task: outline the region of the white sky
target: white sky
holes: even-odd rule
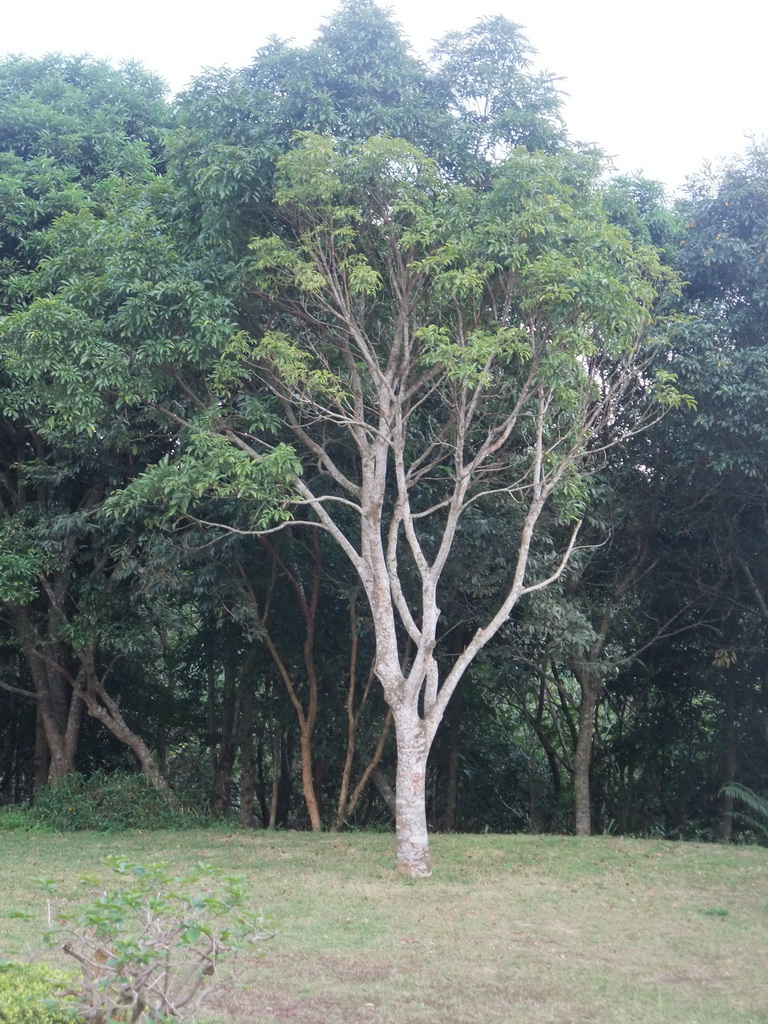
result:
[[[418,52],[424,54],[433,40],[449,30],[466,28],[480,17],[499,13],[524,26],[528,39],[539,52],[537,66],[563,77],[562,87],[567,93],[566,120],[573,138],[598,144],[613,157],[619,171],[639,170],[674,189],[707,158],[713,162],[743,150],[748,137],[768,135],[766,48],[768,41],[768,3],[764,0],[634,0],[470,0],[386,0]],[[36,0],[34,5],[2,0],[2,51],[39,56],[46,52],[85,53],[114,60],[136,59],[163,76],[176,91],[204,66],[245,66],[271,33],[306,44],[322,20],[334,11],[336,0],[218,0],[196,5],[194,0],[133,0],[117,3],[100,0]]]

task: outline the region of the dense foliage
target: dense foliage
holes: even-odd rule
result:
[[[78,1008],[70,995],[63,995],[73,982],[73,976],[62,971],[54,970],[42,964],[27,964],[0,960],[0,1019],[9,1024],[76,1024],[78,1017]]]
[[[733,784],[761,792],[768,767],[768,615],[766,521],[768,154],[757,146],[718,174],[700,173],[674,207],[651,181],[601,178],[600,155],[570,146],[553,80],[530,71],[531,49],[518,27],[496,17],[442,39],[427,62],[415,59],[390,16],[366,0],[348,0],[305,49],[272,40],[244,70],[206,72],[171,105],[153,75],[78,58],[8,59],[0,66],[0,787],[4,803],[36,802],[37,817],[131,824],[104,778],[140,768],[166,823],[176,814],[170,788],[191,796],[199,812],[237,816],[245,826],[389,826],[410,777],[434,829],[603,831],[712,838],[751,834],[733,813]]]

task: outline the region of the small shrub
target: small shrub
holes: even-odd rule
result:
[[[263,918],[248,909],[243,881],[201,863],[182,876],[171,876],[164,864],[142,865],[111,857],[108,861],[121,879],[120,887],[99,893],[78,907],[59,914],[48,938],[77,961],[82,971],[81,1014],[91,1024],[108,1024],[116,1019],[134,1024],[141,1021],[164,1021],[193,1013],[214,989],[222,983],[221,965],[227,962],[229,978],[237,972],[239,953],[271,935],[263,931]],[[57,887],[48,882],[51,892]]]
[[[72,976],[60,971],[53,970],[42,964],[26,964],[4,961],[0,965],[0,1021],[4,1024],[72,1024],[77,1018],[76,1009],[71,997],[61,994],[73,985]]]
[[[32,823],[27,810],[17,806],[11,805],[0,807],[0,832],[7,831],[19,831],[29,829]]]
[[[144,775],[119,772],[111,774],[97,772],[87,778],[76,773],[43,788],[29,811],[29,817],[34,824],[60,831],[90,830],[108,832],[130,829],[186,828],[200,825],[200,817],[184,807],[168,793],[155,789]]]

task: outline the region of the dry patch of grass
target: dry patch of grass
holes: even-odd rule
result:
[[[110,835],[0,834],[0,956],[39,956],[46,901],[31,879],[49,875],[74,886],[80,873],[94,870],[110,852],[138,860],[165,860],[180,869],[200,858],[250,878],[255,901],[277,922],[278,934],[263,959],[253,964],[241,986],[222,993],[204,1012],[212,1024],[264,1024],[277,1021],[311,1024],[650,1024],[755,1024],[768,1020],[765,950],[768,946],[768,853],[761,849],[602,838],[467,836],[434,837],[435,876],[427,882],[411,883],[392,872],[392,836],[199,832]]]

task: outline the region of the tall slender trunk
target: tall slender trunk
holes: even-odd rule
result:
[[[277,808],[277,825],[287,825],[289,821],[290,810],[292,805],[294,753],[294,740],[291,732],[287,731],[282,735],[280,743],[280,767]]]
[[[16,757],[16,739],[19,733],[18,728],[11,727],[3,730],[0,742],[0,792],[4,802],[11,802],[10,795],[13,788],[13,779],[15,774],[13,768]],[[17,719],[19,707],[18,695],[11,693],[5,694],[7,721],[8,725]]]
[[[545,699],[548,695],[548,665],[546,661],[539,669],[539,685],[535,715],[528,710],[525,697],[520,705],[526,719],[532,728],[546,756],[552,780],[553,794],[556,800],[562,791],[561,768],[561,758],[546,733],[543,722]],[[532,753],[530,783],[531,814],[534,815],[535,793],[536,788],[533,767],[534,759]],[[556,721],[554,726],[560,736],[560,730]],[[561,688],[560,695],[561,703],[563,698],[563,693]]]
[[[45,727],[39,701],[36,712],[36,733],[34,763],[34,792],[37,793],[48,782],[50,756]]]
[[[265,747],[264,736],[264,732],[262,731],[256,750],[256,772],[258,783],[257,795],[259,804],[260,816],[263,827],[267,827],[270,819],[270,805],[267,799],[267,782],[265,773],[264,756]]]
[[[635,750],[630,746],[625,775],[625,783],[622,788],[617,825],[618,834],[625,834],[629,831],[630,821],[634,800],[635,772]]]
[[[311,829],[318,832],[322,827],[322,819],[314,781],[312,739],[318,713],[319,683],[314,655],[315,632],[321,585],[321,556],[318,532],[315,528],[311,536],[312,571],[309,592],[305,592],[301,572],[297,571],[284,560],[277,547],[265,539],[261,541],[273,560],[271,577],[264,600],[260,602],[243,566],[238,564],[237,570],[245,586],[250,603],[261,630],[261,637],[277,669],[298,719],[302,776],[302,788]],[[294,675],[294,669],[280,651],[268,627],[274,594],[279,574],[279,570],[295,592],[305,625],[305,641],[303,647],[303,657],[308,692],[305,706],[302,702]]]
[[[734,691],[733,682],[726,679],[724,708],[725,716],[725,756],[723,785],[727,786],[735,782],[737,769],[737,736]],[[724,793],[721,798],[721,814],[719,828],[719,837],[724,841],[730,841],[732,836],[734,800],[732,796]]]
[[[542,725],[529,716],[527,716],[529,721],[544,752],[547,759],[551,777],[554,797],[557,799],[562,791],[562,784],[560,762],[557,752],[544,731]]]
[[[311,829],[316,832],[322,829],[322,819],[315,789],[312,749],[312,727],[302,721],[300,735],[300,749],[302,769],[302,787]]]
[[[337,815],[331,827],[333,831],[338,831],[342,826],[355,811],[362,795],[370,780],[383,797],[394,818],[395,814],[395,806],[394,793],[378,767],[382,757],[392,722],[392,710],[388,709],[379,737],[376,747],[367,766],[360,776],[345,805],[337,809]],[[391,795],[390,800],[387,789]]]
[[[459,787],[459,762],[462,686],[459,685],[447,709],[447,713],[449,729],[448,734],[448,748],[446,794],[445,806],[442,829],[445,833],[455,831],[458,813]]]
[[[579,734],[573,761],[573,777],[575,820],[575,833],[579,836],[589,836],[592,832],[592,815],[590,785],[590,776],[594,727],[594,719],[600,685],[600,681],[588,669],[577,673],[582,690],[582,697],[579,710]]]
[[[353,594],[349,604],[349,681],[347,685],[346,710],[347,716],[347,745],[339,790],[339,798],[336,807],[336,816],[331,827],[333,831],[338,831],[353,812],[367,784],[377,771],[392,720],[392,711],[388,710],[372,758],[352,789],[351,787],[353,769],[357,743],[357,733],[362,713],[366,706],[376,674],[372,666],[358,704],[355,709],[355,691],[357,684],[357,656],[359,641],[357,626],[357,594]]]
[[[377,766],[371,773],[370,777],[377,792],[384,802],[392,817],[395,822],[397,814],[396,797],[394,792],[388,779]]]
[[[271,828],[287,824],[288,820],[291,800],[292,780],[293,741],[292,735],[288,732],[283,733],[277,732],[273,737],[273,762],[272,795],[269,820]]]
[[[240,767],[239,822],[246,827],[253,827],[255,796],[255,770],[253,729],[255,696],[251,688],[246,686],[241,697],[241,709],[239,735],[240,756]]]
[[[279,799],[280,777],[282,765],[282,752],[281,735],[275,725],[272,738],[272,777],[271,796],[268,823],[268,828],[275,828],[277,824],[278,804]]]
[[[211,811],[214,817],[223,817],[229,808],[232,774],[237,746],[235,733],[237,729],[238,709],[238,678],[235,666],[230,663],[224,667],[224,685],[222,698],[221,721],[218,727],[218,742],[213,750],[214,770],[211,804]]]
[[[352,774],[356,750],[357,735],[363,708],[366,702],[374,676],[373,668],[369,673],[368,679],[359,706],[355,709],[355,694],[357,686],[359,635],[357,624],[357,591],[350,597],[349,616],[350,650],[349,665],[349,678],[345,705],[347,721],[347,739],[345,759],[342,771],[335,819],[332,826],[332,830],[338,830],[351,812],[349,795],[351,786]]]

